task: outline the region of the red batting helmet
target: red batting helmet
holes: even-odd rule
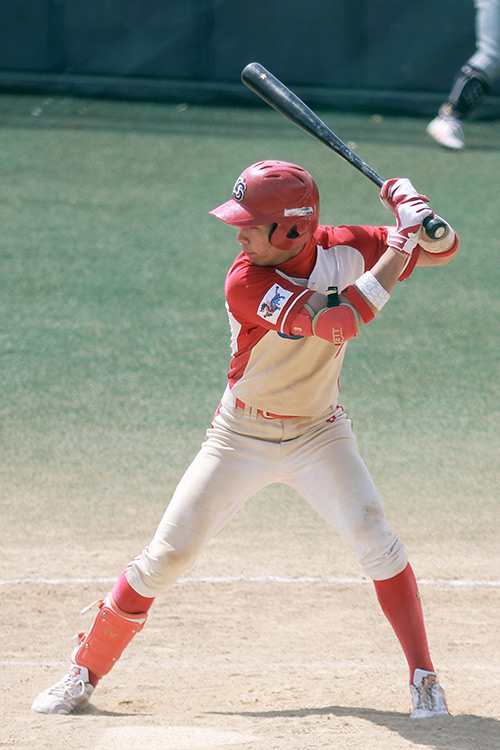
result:
[[[236,182],[230,200],[209,212],[228,224],[238,227],[257,226],[272,223],[277,224],[270,236],[270,241],[273,246],[285,251],[298,249],[307,242],[314,233],[318,225],[319,205],[319,193],[316,183],[308,172],[299,166],[285,161],[269,160],[256,163],[244,170]]]

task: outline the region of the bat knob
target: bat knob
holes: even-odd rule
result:
[[[430,239],[437,240],[442,239],[446,233],[448,228],[446,223],[441,219],[437,217],[427,217],[423,222],[423,226],[426,234]]]

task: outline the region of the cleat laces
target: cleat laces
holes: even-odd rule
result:
[[[68,675],[62,680],[53,686],[47,691],[49,695],[53,695],[65,699],[77,699],[83,696],[85,692],[85,683],[80,679],[76,679],[70,675]]]

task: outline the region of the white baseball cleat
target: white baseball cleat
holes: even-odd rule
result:
[[[38,695],[32,703],[31,710],[35,712],[57,714],[68,714],[78,708],[85,708],[89,703],[89,699],[95,687],[90,683],[87,669],[73,664],[68,673],[60,681]]]
[[[449,715],[444,691],[440,683],[436,673],[416,668],[410,689],[412,698],[413,709],[410,715],[411,718],[428,718],[443,715]]]
[[[440,114],[426,126],[426,131],[430,137],[440,145],[446,148],[454,150],[464,149],[465,145],[465,139],[463,130],[457,118],[451,115]]]

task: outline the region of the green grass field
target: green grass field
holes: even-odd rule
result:
[[[0,105],[1,245],[1,323],[2,388],[0,397],[3,525],[8,540],[47,534],[47,519],[55,539],[84,527],[89,538],[152,531],[174,485],[198,446],[224,387],[229,353],[229,339],[223,296],[224,275],[237,251],[234,231],[208,215],[210,209],[227,198],[237,175],[245,166],[262,158],[280,158],[300,163],[314,174],[321,190],[323,223],[385,223],[389,217],[379,202],[376,187],[346,163],[268,108],[218,108],[6,95]],[[445,269],[421,270],[396,290],[390,304],[349,348],[341,385],[341,401],[354,421],[361,448],[384,497],[389,514],[404,533],[414,535],[415,545],[441,546],[433,555],[465,543],[472,555],[498,552],[499,416],[499,290],[498,177],[500,170],[498,123],[469,123],[467,151],[457,154],[443,151],[426,139],[423,120],[328,112],[319,114],[378,171],[386,176],[409,176],[457,230],[461,239],[461,254]],[[284,490],[273,490],[303,523],[307,510]],[[250,513],[265,512],[257,501]]]

